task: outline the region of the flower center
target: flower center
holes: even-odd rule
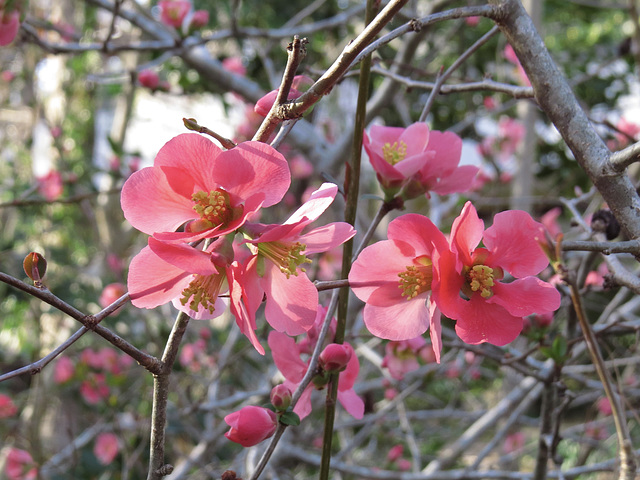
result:
[[[303,264],[312,262],[302,252],[306,250],[306,245],[299,242],[288,244],[279,241],[258,243],[258,253],[267,258],[277,265],[288,279],[291,275],[298,276],[298,267]],[[300,268],[300,271],[305,272],[305,268]]]
[[[197,232],[228,223],[233,218],[234,210],[230,204],[230,198],[228,193],[220,189],[213,190],[208,193],[204,191],[198,191],[191,196],[194,203],[193,208],[201,218],[193,222],[189,227],[189,231]]]
[[[409,300],[426,291],[431,290],[431,285],[433,278],[432,263],[430,258],[424,256],[414,259],[414,265],[407,266],[405,271],[397,274],[400,278],[398,287],[402,290],[401,296],[405,297]]]
[[[403,160],[406,156],[407,148],[407,144],[403,141],[398,142],[394,142],[393,144],[385,143],[382,149],[383,155],[384,160],[391,165],[394,165]]]
[[[215,303],[220,293],[222,287],[227,276],[218,269],[219,274],[207,275],[195,275],[193,280],[190,283],[183,291],[180,301],[182,305],[187,305],[191,310],[198,311],[200,307],[213,313],[215,309]]]
[[[475,265],[470,268],[466,275],[466,279],[472,292],[480,292],[480,295],[484,298],[490,298],[493,294],[491,287],[494,287],[494,270],[488,266],[482,265]]]

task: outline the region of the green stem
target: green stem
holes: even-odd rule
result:
[[[345,213],[345,221],[355,226],[357,206],[359,194],[360,169],[363,132],[366,125],[366,106],[369,94],[369,88],[371,64],[371,55],[363,59],[360,70],[359,89],[353,140],[351,161],[347,166],[346,178],[347,194]],[[322,457],[321,462],[319,480],[328,480],[331,460],[331,448],[338,388],[338,374],[333,374],[327,390]],[[346,286],[339,291],[338,304],[338,314],[336,331],[334,343],[344,343],[349,290]],[[343,247],[342,273],[341,278],[347,278],[351,265],[351,259],[353,251],[353,240],[349,240]],[[375,16],[375,0],[367,0],[365,19],[365,24],[370,24]]]

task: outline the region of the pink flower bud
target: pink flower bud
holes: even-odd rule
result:
[[[157,73],[148,69],[146,69],[139,72],[138,77],[138,82],[143,86],[153,90],[157,89],[159,85],[159,77]]]
[[[9,396],[0,393],[0,418],[5,418],[13,416],[17,413],[18,409]]]
[[[345,369],[350,359],[351,359],[352,351],[347,345],[333,343],[328,345],[327,346],[320,355],[319,360],[319,364],[325,371],[332,372],[339,372]]]
[[[34,480],[37,476],[37,469],[30,453],[24,450],[15,448],[11,448],[7,456],[5,472],[9,480]]]
[[[195,29],[199,29],[205,27],[209,22],[209,12],[205,10],[196,10],[193,14],[191,21],[190,28]]]
[[[247,406],[226,416],[224,420],[231,428],[229,432],[225,433],[226,438],[245,447],[253,446],[272,436],[275,432],[277,425],[277,421],[276,414],[272,411],[263,407],[253,406]]]
[[[289,407],[291,403],[292,393],[284,384],[279,384],[274,387],[271,392],[270,396],[270,400],[273,406],[279,411],[285,411]]]
[[[184,19],[191,9],[191,3],[187,0],[161,0],[158,4],[162,10],[161,17],[161,21],[166,25],[176,28],[181,28]]]
[[[387,461],[392,462],[402,457],[404,449],[403,445],[401,444],[397,444],[390,449],[387,455]]]
[[[5,12],[0,9],[0,46],[5,46],[11,43],[16,36],[20,26],[20,13],[17,9],[10,12]]]
[[[114,433],[102,433],[97,436],[93,451],[95,456],[102,465],[109,465],[115,458],[118,454],[120,449],[118,438]]]

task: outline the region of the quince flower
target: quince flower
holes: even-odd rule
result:
[[[363,145],[380,182],[388,196],[394,196],[402,187],[407,186],[405,198],[413,198],[429,192],[440,194],[447,194],[469,190],[478,171],[478,167],[467,165],[459,167],[462,145],[462,141],[456,134],[449,132],[430,131],[425,123],[419,121],[406,128],[373,125],[370,129],[369,135],[364,134]]]
[[[514,210],[497,213],[492,226],[484,231],[484,224],[471,203],[467,201],[460,215],[453,223],[450,241],[452,255],[444,255],[436,265],[440,283],[434,293],[435,300],[442,313],[456,321],[456,332],[465,343],[474,344],[486,342],[501,346],[513,341],[523,329],[523,317],[536,313],[540,314],[556,311],[560,305],[560,294],[553,286],[534,277],[548,265],[548,259],[538,243],[539,238],[544,238],[544,227],[524,211]],[[516,279],[510,282],[503,281],[507,272]],[[485,247],[477,247],[482,239]]]
[[[278,203],[287,191],[290,184],[290,173],[286,159],[269,145],[257,142],[244,142],[229,150],[223,151],[207,138],[195,133],[186,133],[173,138],[161,148],[155,159],[154,166],[145,168],[133,173],[122,186],[121,205],[126,219],[137,229],[164,241],[192,242],[205,238],[217,237],[234,231],[243,225],[248,217],[260,209]],[[186,223],[183,233],[174,231]]]
[[[356,296],[366,303],[363,312],[364,322],[370,332],[377,337],[392,340],[409,340],[421,335],[429,328],[434,352],[438,363],[441,349],[440,331],[440,314],[431,292],[437,288],[440,282],[434,265],[441,256],[447,254],[448,244],[442,232],[426,217],[416,214],[407,214],[393,220],[388,226],[388,240],[378,242],[365,248],[360,254],[354,263],[349,274],[349,283]]]
[[[0,46],[5,46],[11,43],[17,35],[20,25],[20,10],[5,11],[0,1]]]
[[[337,192],[337,186],[326,182],[286,221],[281,225],[274,224],[270,225],[254,224],[245,226],[244,230],[255,238],[245,241],[254,255],[246,263],[246,271],[242,274],[244,283],[251,286],[249,294],[246,312],[250,317],[247,324],[255,324],[255,311],[266,293],[265,316],[270,325],[279,332],[285,332],[290,335],[298,335],[307,331],[314,324],[318,303],[318,291],[305,273],[304,264],[312,262],[306,256],[326,251],[352,238],[356,232],[351,225],[344,222],[336,222],[302,233],[305,228],[322,214],[333,201]]]

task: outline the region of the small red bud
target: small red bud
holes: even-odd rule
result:
[[[47,261],[42,255],[35,252],[30,252],[25,258],[23,262],[23,267],[26,274],[34,283],[38,287],[42,286],[41,281],[45,274],[47,265]]]
[[[319,360],[320,365],[326,372],[339,372],[344,370],[351,358],[352,350],[349,346],[342,344],[334,344],[328,344],[320,355]]]
[[[292,394],[289,388],[288,388],[283,384],[279,384],[274,387],[271,392],[270,396],[270,400],[273,406],[279,411],[284,411],[290,406],[291,402]]]

